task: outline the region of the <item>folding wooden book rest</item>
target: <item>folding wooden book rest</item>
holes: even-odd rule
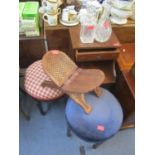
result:
[[[105,75],[101,70],[97,69],[84,69],[80,68],[63,52],[57,50],[53,50],[48,52],[44,55],[42,59],[42,63],[43,69],[47,75],[51,78],[51,81],[44,81],[42,85],[45,86],[50,86],[51,88],[55,88],[54,87],[59,89],[68,95],[80,105],[84,110],[87,113],[91,112],[92,109],[90,105],[86,102],[84,97],[84,93],[95,90],[96,95],[100,95],[101,93],[99,87],[103,82],[105,78]]]

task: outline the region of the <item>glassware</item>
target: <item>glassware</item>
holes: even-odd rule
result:
[[[82,19],[84,19],[81,24],[80,37],[81,42],[84,43],[92,43],[94,42],[95,34],[95,29],[96,21],[93,15],[89,14],[88,14]]]
[[[89,0],[87,3],[87,7],[86,7],[88,12],[89,12],[95,16],[96,20],[98,20],[99,16],[102,11],[102,5],[96,0]]]
[[[95,36],[95,40],[99,42],[104,42],[108,41],[109,37],[110,38],[112,31],[111,25],[109,17],[110,13],[110,7],[107,3],[104,7],[104,11],[96,26]]]

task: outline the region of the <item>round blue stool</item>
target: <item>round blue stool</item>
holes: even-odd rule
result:
[[[119,102],[118,101],[114,96],[114,95],[107,90],[103,88],[103,94],[99,97],[92,93],[87,93],[85,96],[86,100],[92,107],[92,111],[88,114],[85,113],[83,109],[70,98],[67,102],[65,114],[66,114],[67,123],[72,130],[77,136],[86,141],[93,142],[97,143],[103,141],[117,133],[120,128],[122,124],[123,118],[123,114],[122,109]]]

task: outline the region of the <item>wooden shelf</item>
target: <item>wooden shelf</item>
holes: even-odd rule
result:
[[[42,22],[40,30],[41,30],[40,35],[41,36],[35,37],[26,37],[23,35],[24,36],[19,36],[19,60],[20,66],[21,68],[25,68],[29,66],[31,64],[37,60],[41,59],[44,54],[46,50],[45,43],[46,36],[44,35],[44,31],[43,22],[41,21]]]
[[[57,24],[59,25],[53,26],[48,25],[45,21],[44,24],[45,31],[46,30],[57,30],[68,29],[72,27],[65,26],[59,23]]]
[[[41,19],[40,21],[40,25],[39,23],[40,27],[40,36],[36,36],[32,37],[34,36],[30,37],[26,37],[25,35],[19,35],[19,40],[42,40],[46,39],[44,31],[44,23]]]
[[[115,62],[113,61],[106,61],[102,62],[89,62],[77,63],[79,67],[84,68],[99,69],[101,69],[105,74],[105,79],[104,84],[108,84],[117,82],[116,81],[115,68]]]
[[[44,30],[42,28],[40,31],[40,36],[28,37],[27,37],[24,35],[19,35],[19,40],[34,40],[45,39],[44,34]]]
[[[121,44],[122,43],[128,43],[135,42],[135,21],[133,20],[128,20],[128,22],[126,24],[122,25],[112,24],[112,28],[115,33],[117,36]],[[79,24],[75,26],[65,26],[59,23],[58,24],[57,26],[50,26],[46,23],[44,21],[45,30],[56,30],[67,29],[69,30],[75,27],[80,28],[80,24]]]

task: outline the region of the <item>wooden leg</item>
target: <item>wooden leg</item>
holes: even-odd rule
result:
[[[71,127],[70,129],[69,125],[67,125],[67,137],[71,137]]]
[[[51,109],[52,105],[52,103],[50,101],[49,103],[45,103],[47,104],[47,108],[46,113]],[[44,103],[43,102],[43,104],[44,104]]]
[[[48,112],[43,110],[42,103],[38,102],[37,105],[39,110],[42,115],[44,115]]]
[[[80,155],[86,155],[84,146],[82,146],[84,145],[80,146]]]
[[[37,101],[37,105],[39,110],[42,115],[46,115],[49,110],[51,107],[51,103],[42,103],[39,101]],[[43,105],[43,104],[47,104],[46,110],[44,110]]]
[[[95,149],[101,145],[102,144],[104,143],[102,142],[98,142],[100,143],[96,143],[92,145],[92,148]]]
[[[101,88],[100,87],[96,87],[94,91],[97,97],[100,97],[101,96],[103,92]]]
[[[20,107],[19,106],[20,110],[26,119],[27,120],[29,121],[30,119],[30,115],[29,115]]]
[[[25,96],[26,98],[26,94],[20,87],[19,89],[19,109],[25,118],[25,119],[29,121],[30,119],[30,107],[28,106],[27,105],[24,101]]]

